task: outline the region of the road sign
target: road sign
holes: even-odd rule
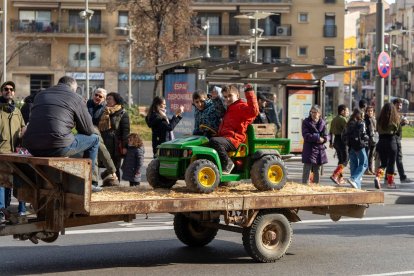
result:
[[[390,73],[391,69],[391,59],[387,52],[382,51],[378,57],[377,63],[377,67],[379,74],[382,78],[387,78]]]

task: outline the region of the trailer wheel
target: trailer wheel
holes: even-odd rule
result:
[[[260,191],[275,190],[279,190],[283,188],[286,183],[287,179],[287,171],[283,161],[276,156],[267,155],[256,161],[253,165],[250,172],[253,185]]]
[[[180,241],[187,245],[191,247],[201,247],[206,245],[212,241],[215,237],[217,235],[218,229],[205,227],[195,220],[193,220],[180,213],[176,213],[174,217],[174,230],[177,237]],[[213,221],[219,223],[219,218]]]
[[[175,179],[169,179],[164,177],[159,174],[160,161],[157,159],[153,159],[149,164],[146,171],[146,175],[149,185],[155,189],[158,188],[165,188],[169,189],[173,186],[175,185],[176,181]]]
[[[48,243],[52,243],[57,240],[57,239],[59,236],[59,232],[44,232],[43,234],[47,236],[45,237],[40,239],[44,242]]]
[[[214,191],[218,186],[220,182],[220,177],[218,169],[216,165],[212,162],[208,160],[204,159],[199,159],[190,164],[186,171],[185,176],[185,180],[187,188],[192,191],[203,193],[210,193]]]
[[[293,233],[290,223],[286,217],[281,214],[264,213],[259,213],[253,222],[251,226],[243,229],[243,244],[246,251],[253,259],[259,262],[274,262],[284,256],[291,243]]]

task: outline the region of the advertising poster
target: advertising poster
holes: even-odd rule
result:
[[[184,105],[184,112],[183,117],[179,124],[175,127],[174,132],[175,137],[178,138],[187,135],[191,135],[194,128],[194,114],[192,106],[192,94],[195,90],[196,80],[196,74],[172,74],[174,73],[165,75],[164,82],[164,96],[166,100],[167,110],[167,115],[169,119],[174,115],[175,111],[179,106]]]
[[[290,89],[288,92],[288,111],[289,113],[287,117],[288,119],[288,133],[287,137],[291,139],[291,153],[301,153],[303,148],[303,140],[301,128],[303,120],[308,117],[311,107],[315,102],[315,90],[299,89]]]

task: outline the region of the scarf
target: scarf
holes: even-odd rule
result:
[[[161,116],[162,117],[166,120],[168,124],[170,124],[169,120],[166,114],[166,109],[161,108],[160,107],[158,111]],[[173,131],[169,131],[170,140],[174,140],[175,138]]]
[[[101,132],[104,131],[111,129],[112,126],[111,125],[110,115],[111,115],[118,111],[122,109],[122,105],[116,105],[112,107],[110,107],[106,106],[99,121],[99,123],[98,127]]]
[[[13,100],[10,102],[8,102],[5,98],[1,97],[0,98],[0,109],[8,113],[12,113],[15,109],[15,104]]]

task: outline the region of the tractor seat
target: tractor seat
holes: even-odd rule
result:
[[[244,157],[248,155],[248,150],[247,145],[242,143],[243,144],[240,144],[236,151],[232,151],[228,152],[228,156],[231,158],[236,157]]]

